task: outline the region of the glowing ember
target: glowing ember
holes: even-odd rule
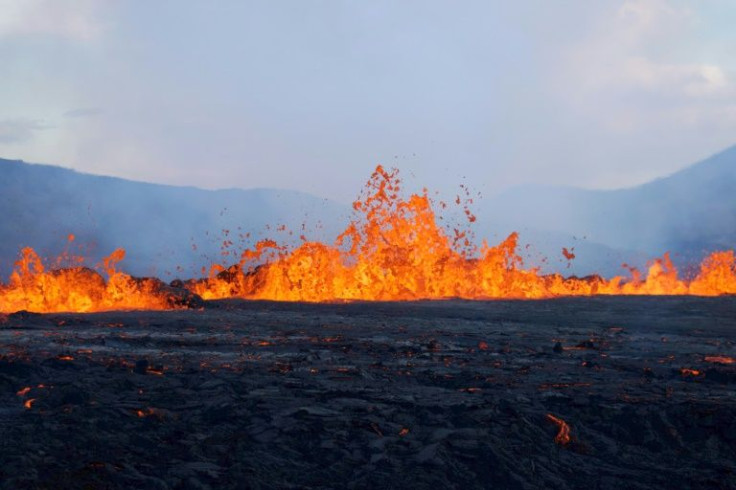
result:
[[[555,438],[555,443],[565,446],[571,442],[570,432],[570,428],[568,424],[563,420],[551,414],[547,414],[546,418],[557,425],[559,430]]]
[[[460,388],[459,391],[469,393],[477,393],[482,391],[481,388],[473,387],[469,387],[465,388]]]
[[[734,358],[726,356],[705,356],[703,361],[708,362],[728,365],[736,363],[736,361]]]
[[[515,232],[493,248],[485,243],[476,251],[466,232],[455,229],[451,234],[438,225],[427,191],[402,198],[397,170],[387,171],[379,165],[368,182],[363,197],[354,203],[355,217],[334,245],[305,241],[293,251],[271,240],[263,240],[241,254],[239,263],[231,266],[212,265],[209,278],[185,282],[185,287],[205,299],[239,298],[290,301],[401,300],[454,298],[477,299],[500,298],[541,298],[603,294],[612,295],[707,295],[736,294],[736,259],[732,250],[713,253],[704,260],[696,277],[689,282],[680,278],[668,254],[652,261],[646,276],[631,267],[629,280],[619,276],[607,280],[599,277],[579,278],[540,274],[537,269],[524,269],[517,250],[518,236]],[[33,249],[25,248],[7,285],[0,283],[0,312],[27,310],[39,312],[138,309],[168,309],[178,306],[161,292],[162,283],[155,279],[135,279],[117,270],[116,265],[124,256],[124,250],[114,251],[99,268],[102,273],[80,266],[82,260],[70,260],[74,267],[46,270]],[[572,250],[563,249],[564,256],[570,261],[575,255]],[[466,218],[472,223],[476,218],[466,209]]]

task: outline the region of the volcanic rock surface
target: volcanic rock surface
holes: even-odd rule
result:
[[[456,488],[569,489],[736,488],[736,298],[660,297],[598,297],[531,301],[299,304],[235,301],[207,302],[202,310],[41,315],[19,312],[0,319],[0,488]]]

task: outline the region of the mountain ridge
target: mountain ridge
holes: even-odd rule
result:
[[[510,190],[494,196],[482,205],[479,215],[487,214],[488,222],[547,231],[563,232],[617,248],[640,250],[653,256],[669,251],[691,259],[718,248],[732,248],[736,242],[736,146],[732,146],[707,158],[669,175],[637,186],[611,190],[592,190],[573,187],[549,186]]]
[[[189,186],[172,186],[83,173],[52,165],[30,164],[17,160],[0,159],[0,212],[3,217],[0,221],[0,273],[6,274],[21,247],[31,246],[43,256],[55,256],[67,246],[66,238],[70,233],[76,236],[75,243],[81,244],[92,261],[97,261],[119,247],[126,248],[127,256],[121,267],[136,275],[159,275],[176,271],[188,274],[199,274],[202,268],[222,260],[222,243],[228,240],[240,248],[250,245],[259,235],[278,234],[272,227],[284,224],[293,234],[279,237],[288,242],[303,232],[313,239],[331,239],[341,231],[341,223],[347,220],[347,208],[341,204],[302,192],[279,189],[229,189],[207,190]]]
[[[0,158],[0,237],[0,274],[5,276],[22,246],[32,246],[43,256],[55,256],[68,246],[65,237],[72,233],[93,262],[122,246],[129,252],[121,267],[134,275],[198,275],[213,263],[237,261],[237,253],[260,237],[295,244],[304,230],[309,238],[331,243],[349,221],[350,206],[299,191],[274,188],[229,188],[208,190],[192,186],[175,186],[86,173],[61,167]],[[584,275],[597,272],[608,276],[622,273],[622,261],[642,267],[647,260],[669,251],[681,265],[699,261],[706,253],[718,249],[732,249],[736,240],[736,145],[677,171],[637,186],[608,190],[583,189],[572,186],[517,186],[480,202],[474,211],[478,219],[473,229],[478,240],[488,238],[492,246],[514,230],[520,232],[521,244],[532,244],[520,250],[528,265],[544,271]],[[561,259],[561,247],[575,248],[576,258],[572,263]],[[229,255],[222,255],[225,241],[234,242]],[[278,232],[279,225],[285,225],[292,232]]]

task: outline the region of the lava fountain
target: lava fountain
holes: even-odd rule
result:
[[[582,278],[540,274],[536,268],[526,269],[518,252],[518,233],[513,233],[495,247],[485,242],[475,251],[465,233],[455,230],[452,235],[439,225],[427,191],[403,198],[398,170],[388,170],[378,166],[367,183],[362,196],[353,204],[354,218],[332,245],[304,240],[298,248],[291,249],[272,240],[263,240],[241,253],[239,263],[232,265],[213,264],[208,278],[190,280],[180,284],[187,289],[169,287],[156,278],[137,279],[119,271],[116,266],[124,256],[124,250],[116,250],[97,268],[100,272],[80,266],[46,269],[33,249],[24,248],[7,285],[0,283],[0,312],[27,310],[40,312],[61,311],[94,311],[128,309],[167,309],[192,306],[195,294],[204,299],[237,298],[317,302],[358,300],[385,301],[456,298],[473,299],[511,298],[526,299],[591,295],[712,295],[736,294],[736,260],[733,250],[714,252],[703,260],[698,273],[691,281],[680,278],[668,254],[652,261],[646,276],[632,268],[630,277],[619,276],[607,279],[597,276]],[[466,216],[471,223],[476,218],[466,209]]]
[[[172,288],[155,278],[135,278],[118,270],[116,265],[125,257],[125,250],[117,249],[96,267],[102,272],[82,266],[84,258],[66,254],[56,260],[57,267],[46,269],[41,259],[33,249],[27,247],[23,249],[7,284],[0,284],[0,314],[22,310],[42,313],[51,312],[86,312],[120,310],[156,310],[181,308],[195,305],[193,295]],[[61,263],[72,264],[67,267],[58,267]],[[75,238],[70,234],[70,243]]]
[[[601,294],[616,295],[685,295],[715,295],[736,293],[736,265],[733,250],[713,253],[704,260],[696,277],[691,281],[680,280],[668,254],[653,261],[645,278],[633,268],[630,278],[616,277],[607,280],[597,276],[584,278],[564,277],[558,274],[542,275],[535,269],[524,269],[518,250],[518,233],[513,233],[498,245],[491,247],[485,241],[478,252],[470,248],[465,233],[455,230],[452,237],[438,224],[427,191],[402,199],[398,170],[387,171],[379,165],[368,182],[363,196],[353,204],[355,217],[333,246],[317,242],[305,242],[294,250],[288,250],[269,240],[258,242],[254,248],[244,251],[239,263],[228,268],[216,265],[207,279],[188,282],[187,287],[205,299],[236,297],[288,301],[379,300],[383,301],[454,298],[475,299],[508,298],[542,298]],[[472,214],[466,213],[469,221],[474,221]]]

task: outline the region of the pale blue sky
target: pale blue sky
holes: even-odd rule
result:
[[[736,4],[732,0],[490,1],[377,0],[365,1],[246,1],[0,0],[0,157],[57,164],[83,171],[156,182],[207,187],[276,187],[297,189],[344,201],[353,199],[377,162],[400,167],[413,184],[450,192],[463,182],[486,194],[523,183],[565,184],[593,188],[609,188],[636,184],[672,172],[736,142]]]

